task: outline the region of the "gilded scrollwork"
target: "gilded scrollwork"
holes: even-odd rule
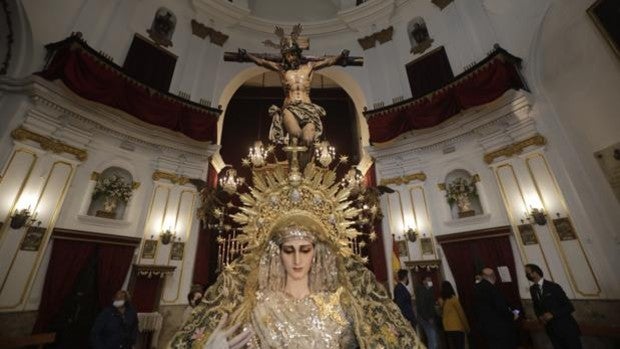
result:
[[[423,172],[417,172],[419,173],[415,173],[402,176],[398,177],[388,178],[383,179],[380,181],[380,185],[386,185],[386,186],[391,184],[398,185],[408,184],[410,182],[415,181],[413,180],[425,181],[427,177],[425,173]]]
[[[83,161],[87,159],[88,154],[86,150],[75,147],[53,138],[42,135],[26,129],[22,127],[19,127],[11,132],[11,135],[14,140],[21,141],[29,140],[39,144],[40,148],[44,150],[51,151],[58,154],[63,153],[67,153],[75,156],[78,160]]]
[[[495,159],[502,157],[511,157],[518,154],[522,153],[525,148],[532,146],[541,146],[546,145],[547,141],[545,137],[539,134],[515,143],[509,145],[499,149],[491,152],[484,155],[484,160],[487,164],[491,164]]]

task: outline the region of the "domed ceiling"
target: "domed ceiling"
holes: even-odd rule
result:
[[[280,22],[311,22],[331,19],[336,17],[338,11],[340,11],[340,1],[336,0],[249,0],[249,8],[253,16],[268,20]]]

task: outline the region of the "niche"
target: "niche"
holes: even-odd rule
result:
[[[408,23],[407,30],[411,46],[410,52],[415,54],[419,54],[425,52],[429,48],[430,48],[434,40],[430,38],[428,30],[425,22],[422,17],[415,17]]]
[[[94,171],[91,180],[95,182],[91,194],[91,201],[87,211],[87,215],[118,220],[123,220],[125,217],[125,212],[134,190],[134,184],[133,177],[130,172],[119,167],[110,167],[98,174]]]
[[[445,196],[451,211],[452,219],[456,219],[480,215],[484,213],[481,204],[476,184],[479,180],[478,175],[473,175],[463,169],[455,169],[446,176],[444,185],[445,187]]]
[[[171,41],[176,25],[177,19],[173,12],[163,6],[157,10],[154,18],[151,25],[150,29],[146,30],[152,40],[159,45],[166,47],[172,46],[172,41]]]

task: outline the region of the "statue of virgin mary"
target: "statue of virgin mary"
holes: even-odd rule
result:
[[[201,302],[170,343],[171,348],[236,349],[241,348],[281,349],[286,348],[320,349],[344,348],[378,349],[424,348],[410,324],[406,321],[386,290],[365,266],[365,259],[353,253],[350,242],[360,234],[352,225],[359,211],[349,200],[349,189],[340,185],[332,171],[309,164],[305,169],[301,180],[292,181],[285,167],[254,173],[252,191],[240,196],[243,205],[233,219],[243,227],[243,233],[237,238],[245,247],[244,253],[222,271],[217,280],[207,291]]]

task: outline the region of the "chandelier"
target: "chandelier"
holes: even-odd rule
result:
[[[315,144],[315,157],[320,164],[324,167],[329,166],[334,159],[336,154],[335,147],[332,146],[326,141]]]
[[[224,174],[219,180],[219,184],[225,192],[231,195],[235,193],[240,186],[244,184],[245,180],[243,177],[238,177],[235,169],[231,167],[231,168],[226,169]]]

